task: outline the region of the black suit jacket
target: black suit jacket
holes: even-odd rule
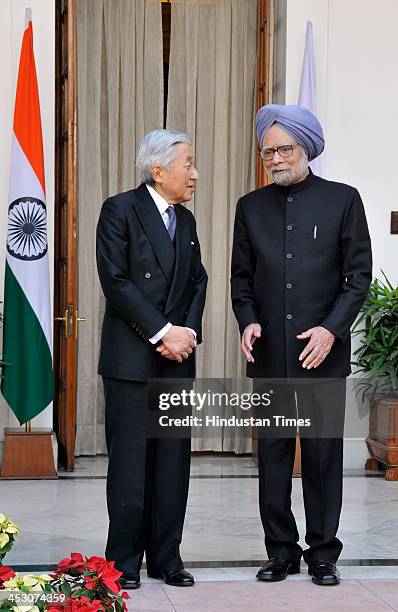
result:
[[[168,321],[175,325],[190,327],[196,331],[198,344],[202,338],[201,325],[206,293],[207,275],[202,263],[195,222],[192,213],[182,205],[176,205],[176,230],[174,245],[170,239],[161,216],[145,184],[136,189],[111,197],[104,202],[97,227],[97,264],[100,281],[106,300],[106,306],[103,324],[98,372],[103,376],[143,382],[148,378],[167,377],[193,377],[195,373],[194,351],[182,364],[162,358],[149,341]]]
[[[346,377],[350,372],[350,329],[366,297],[372,276],[371,245],[362,201],[356,189],[347,185],[329,181],[313,175],[310,170],[308,177],[298,184],[285,188],[273,184],[250,193],[239,200],[236,212],[232,261],[231,285],[233,309],[242,333],[249,323],[256,322],[262,325],[262,337],[254,343],[253,355],[255,362],[247,366],[248,377]],[[297,358],[308,341],[299,341],[296,335],[316,325],[322,325],[337,336],[331,352],[317,369],[304,370]]]

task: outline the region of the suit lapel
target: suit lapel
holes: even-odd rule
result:
[[[175,258],[175,251],[162,218],[156,205],[144,184],[134,190],[136,197],[136,204],[135,208],[144,230],[152,246],[159,264],[170,284],[172,283]]]
[[[191,259],[192,247],[190,242],[191,234],[188,222],[188,217],[184,212],[181,205],[175,205],[176,218],[175,251],[175,259],[174,274],[168,298],[165,307],[165,314],[171,311],[183,291],[186,287],[191,268]]]

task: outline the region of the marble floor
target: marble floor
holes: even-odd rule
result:
[[[398,610],[398,482],[386,482],[380,473],[347,470],[344,479],[344,499],[339,535],[345,546],[338,565],[343,579],[339,588],[324,589],[313,585],[303,563],[302,573],[281,583],[265,584],[254,581],[256,569],[265,556],[262,532],[257,508],[258,484],[256,468],[250,457],[193,457],[191,482],[182,549],[182,554],[186,567],[194,573],[197,583],[193,589],[176,589],[142,575],[143,587],[138,591],[130,592],[129,610],[246,611],[291,609],[299,611],[340,610]],[[39,571],[47,569],[72,551],[102,555],[107,526],[105,495],[106,458],[78,458],[75,473],[61,473],[57,481],[0,481],[0,512],[10,516],[21,527],[22,533],[17,543],[7,557],[7,563],[22,571]],[[300,534],[304,534],[305,523],[300,478],[294,478],[292,502]]]

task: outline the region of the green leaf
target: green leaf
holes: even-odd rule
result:
[[[353,329],[355,335],[359,337],[359,346],[355,349],[353,354],[354,358],[352,363],[355,367],[357,372],[373,386],[386,384],[382,381],[388,380],[387,387],[397,388],[398,352],[398,287],[394,288],[382,271],[384,281],[375,278],[370,286],[368,296],[363,305]]]
[[[72,596],[71,595],[71,587],[68,581],[64,581],[66,582],[62,582],[60,586],[60,590],[68,597]]]
[[[394,289],[387,277],[382,269],[381,268],[381,272],[384,278],[387,285],[391,291],[394,291]]]

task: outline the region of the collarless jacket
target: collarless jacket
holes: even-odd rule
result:
[[[145,382],[148,378],[167,377],[174,378],[194,377],[195,371],[194,352],[180,364],[160,356],[148,340],[169,322],[175,325],[190,327],[196,331],[198,344],[202,338],[201,325],[206,293],[207,276],[201,261],[200,249],[194,217],[190,211],[181,205],[176,205],[176,234],[172,244],[160,213],[144,184],[135,189],[108,198],[103,204],[97,228],[97,268],[106,303],[102,332],[98,373],[106,377]]]
[[[262,326],[262,337],[255,342],[253,350],[254,364],[247,364],[247,375],[251,377],[312,378],[346,377],[351,371],[350,364],[351,346],[350,329],[366,297],[372,276],[371,246],[363,204],[357,190],[351,186],[326,180],[313,175],[311,171],[306,180],[287,188],[273,184],[249,193],[238,201],[235,220],[231,275],[232,306],[242,334],[247,325],[254,322]],[[300,341],[295,336],[319,324],[335,334],[336,338],[331,352],[317,369],[303,370],[298,358],[308,340]]]

